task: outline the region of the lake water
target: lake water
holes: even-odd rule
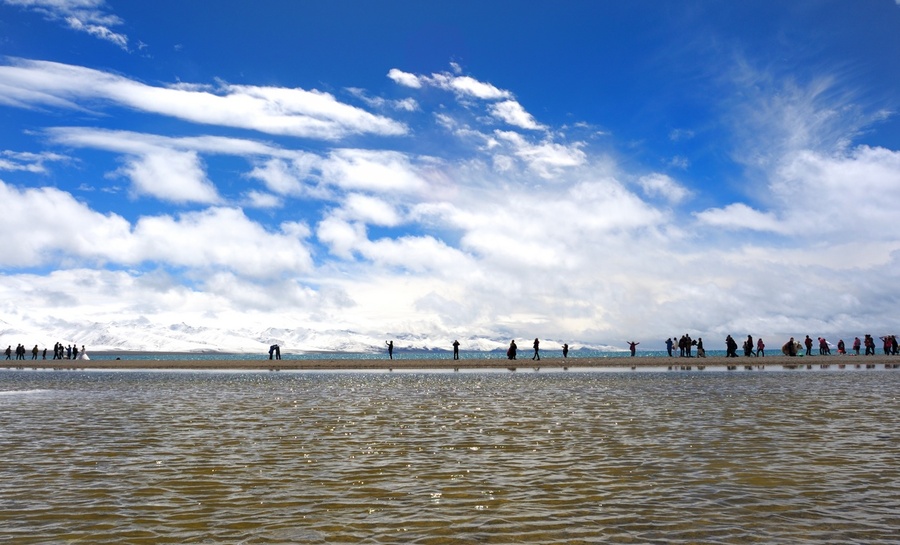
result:
[[[900,437],[897,414],[900,373],[892,370],[740,373],[611,371],[343,372],[0,371],[0,542],[121,544],[126,543],[422,543],[899,543],[900,535]]]

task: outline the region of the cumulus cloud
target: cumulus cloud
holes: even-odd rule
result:
[[[153,196],[160,199],[178,203],[186,203],[193,202],[207,204],[217,203],[220,199],[215,187],[207,178],[198,154],[194,152],[182,152],[160,149],[127,160],[125,165],[118,171],[130,179],[137,194]]]
[[[414,74],[405,72],[395,68],[388,71],[388,77],[395,82],[400,85],[413,88],[421,88],[423,85],[418,76]]]
[[[303,240],[310,235],[308,227],[298,222],[284,223],[278,232],[270,232],[235,208],[213,208],[175,216],[143,216],[133,224],[117,214],[100,214],[74,199],[69,193],[52,188],[18,189],[0,181],[0,196],[5,204],[5,212],[0,220],[3,226],[5,250],[0,256],[0,262],[6,267],[32,267],[60,261],[128,265],[158,263],[173,267],[188,267],[200,270],[225,269],[246,276],[263,278],[288,272],[300,273],[309,271],[312,265],[311,253]],[[39,214],[42,221],[32,221]]]
[[[15,106],[46,106],[62,108],[80,108],[78,101],[92,102],[103,101],[149,113],[169,116],[194,123],[250,129],[270,134],[332,140],[353,134],[403,135],[408,129],[398,122],[337,101],[333,95],[321,91],[287,88],[221,84],[211,91],[181,87],[156,87],[110,73],[83,67],[52,62],[16,59],[10,64],[0,65],[0,102]],[[91,81],[92,85],[83,85],[83,81]]]
[[[549,141],[545,141],[535,144],[528,141],[521,135],[514,132],[496,130],[495,134],[498,140],[504,143],[512,153],[525,163],[532,170],[545,178],[552,178],[565,168],[578,166],[584,163],[587,155],[580,149],[582,144],[565,145]]]
[[[116,32],[111,28],[123,25],[122,19],[109,11],[105,0],[1,0],[5,4],[21,7],[39,13],[49,20],[56,22],[61,22],[73,30],[86,33],[114,44],[124,50],[128,50],[128,37],[124,34]]]
[[[363,190],[383,192],[398,192],[405,193],[419,191],[425,189],[426,185],[411,164],[409,158],[401,153],[389,151],[378,151],[355,149],[340,149],[332,152],[321,165],[323,181],[346,190]]]
[[[525,111],[523,107],[517,102],[513,100],[507,100],[490,106],[490,110],[494,116],[510,124],[524,129],[533,130],[545,129],[545,127],[536,122],[532,115]]]

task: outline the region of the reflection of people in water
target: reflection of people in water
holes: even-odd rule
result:
[[[567,358],[569,348],[568,344],[563,344],[562,350],[564,359],[565,358]]]
[[[517,359],[516,358],[517,346],[514,340],[512,340],[510,344],[509,348],[507,352],[508,359],[513,360]]]
[[[454,340],[453,345],[453,359],[458,361],[459,357],[459,348],[460,342],[459,344],[458,340]]]
[[[532,359],[540,361],[539,348],[540,343],[538,338],[535,338],[533,345],[534,350],[534,354]]]
[[[636,346],[641,343],[637,342],[628,341],[628,342],[630,349],[631,357],[634,357],[636,352]]]
[[[393,351],[393,341],[385,341],[388,348],[388,350],[389,356],[391,360],[393,359],[392,355]]]

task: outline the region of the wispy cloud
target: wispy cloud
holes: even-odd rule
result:
[[[119,17],[110,12],[105,0],[0,0],[5,4],[21,7],[41,14],[49,20],[63,23],[70,29],[89,34],[99,39],[107,41],[127,51],[128,47],[128,35],[114,31],[113,27],[121,26],[123,22]]]
[[[31,152],[17,152],[9,150],[0,151],[0,170],[11,171],[23,171],[37,173],[47,173],[46,163],[69,161],[68,157],[56,153],[48,152],[33,153]]]
[[[250,129],[271,134],[331,140],[354,134],[403,135],[408,129],[398,122],[337,101],[331,94],[303,89],[221,84],[214,88],[207,86],[193,86],[157,87],[113,74],[83,67],[43,61],[18,60],[0,67],[0,103],[21,107],[36,106],[63,108],[85,108],[78,101],[88,102],[93,106],[99,101],[196,123]],[[89,80],[92,85],[82,85]]]

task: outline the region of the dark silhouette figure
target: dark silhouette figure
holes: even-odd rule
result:
[[[10,360],[11,358],[12,352],[11,345],[9,345],[7,349],[5,351],[6,358],[4,359]]]
[[[514,340],[512,340],[508,349],[507,354],[508,359],[513,360],[517,359],[516,358],[517,350],[517,346]]]
[[[393,341],[385,341],[388,348],[388,353],[391,360],[393,359]]]
[[[765,347],[765,345],[762,338],[759,338],[757,342],[757,353],[756,353],[758,357],[764,357],[765,355],[764,351]]]
[[[563,344],[562,351],[564,359],[565,358],[567,358],[569,348],[568,344]]]
[[[702,358],[706,358],[705,350],[703,346],[703,343],[702,338],[698,337],[696,347],[697,345],[697,356]]]
[[[636,346],[641,343],[637,342],[629,341],[627,342],[629,345],[630,349],[631,357],[634,357],[636,352]]]
[[[729,333],[726,338],[726,357],[737,357],[736,351],[738,347],[737,343]]]
[[[460,344],[458,340],[454,340],[453,345],[453,359],[458,361],[459,357],[459,346]]]
[[[535,338],[533,345],[534,350],[534,354],[532,358],[534,360],[540,361],[539,348],[540,343],[538,338]]]
[[[753,351],[754,345],[752,336],[748,335],[743,347],[744,347],[744,353],[745,357],[749,357],[754,355]]]
[[[813,345],[813,341],[807,334],[804,342],[805,347],[806,351],[804,355],[809,356],[811,355],[811,350]]]
[[[39,350],[38,345],[35,345],[33,349],[32,350],[32,360],[37,360],[38,358],[38,354]]]
[[[673,357],[673,349],[674,343],[672,339],[668,337],[665,343],[667,352],[669,357]]]

